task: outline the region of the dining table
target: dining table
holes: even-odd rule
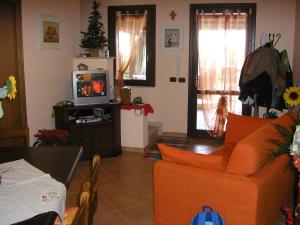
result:
[[[0,164],[22,159],[29,163],[33,166],[45,173],[50,175],[54,179],[62,183],[68,188],[70,183],[78,164],[83,151],[81,147],[70,146],[66,147],[55,146],[51,147],[39,147],[35,148],[31,147],[0,147]],[[43,213],[35,216],[29,219],[25,220],[15,223],[17,225],[53,225],[54,222],[57,215],[57,213],[51,211],[49,212]],[[1,189],[1,183],[0,185],[0,191]],[[9,205],[6,207],[10,207]]]

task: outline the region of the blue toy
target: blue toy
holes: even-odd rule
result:
[[[202,209],[193,219],[190,225],[225,225],[221,216],[215,211],[210,207],[205,205]]]

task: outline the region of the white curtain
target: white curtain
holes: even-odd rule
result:
[[[239,87],[238,87],[240,72],[245,59],[247,23],[247,13],[232,13],[227,10],[222,13],[197,13],[198,56],[198,93],[201,100],[204,119],[207,129],[211,135],[219,137],[223,135],[225,123],[227,117],[228,111],[239,114],[241,113],[241,106],[237,106],[238,103],[237,98]]]
[[[146,24],[147,18],[147,11],[145,11],[144,15],[120,14],[122,13],[119,10],[116,15],[116,60],[117,64],[116,83],[116,93],[118,97],[120,92],[121,87],[123,87],[124,83],[124,74],[130,65],[135,65],[139,46],[142,39]]]

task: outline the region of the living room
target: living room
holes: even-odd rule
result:
[[[58,101],[72,99],[70,75],[72,70],[72,58],[79,55],[80,31],[85,31],[88,23],[88,18],[91,8],[91,2],[85,1],[73,1],[69,4],[60,2],[47,2],[27,1],[22,3],[23,42],[24,54],[24,69],[26,89],[27,119],[32,141],[34,140],[32,135],[42,128],[54,128],[54,123],[51,113],[52,106]],[[176,73],[176,57],[181,57],[181,73],[188,81],[189,29],[189,5],[193,2],[181,1],[171,6],[167,1],[155,3],[157,12],[156,35],[156,87],[132,87],[132,96],[142,96],[145,102],[150,103],[155,110],[154,114],[149,115],[149,121],[163,122],[163,132],[187,133],[188,83],[169,83],[169,77]],[[296,22],[296,1],[285,2],[264,0],[257,2],[256,35],[256,46],[259,46],[260,36],[262,32],[283,34],[277,48],[288,50],[290,62],[293,66],[294,78],[298,79],[299,70],[297,61],[299,57],[299,44],[295,35],[299,35]],[[39,32],[38,19],[40,13],[58,15],[63,25],[63,48],[55,50],[39,48]],[[173,24],[184,26],[183,51],[174,53],[161,51],[160,43],[160,28],[164,25],[175,25]],[[116,2],[101,1],[101,11],[103,15],[103,23],[107,28],[107,6],[121,4]],[[169,12],[173,10],[178,14],[174,21],[170,20]],[[128,2],[128,4],[138,4],[138,2]],[[41,88],[45,94],[40,94]],[[41,110],[36,110],[37,105]]]
[[[30,146],[37,140],[33,135],[40,129],[55,129],[55,120],[52,116],[52,108],[58,101],[72,100],[71,72],[73,71],[73,59],[78,56],[84,51],[79,46],[82,37],[80,31],[86,31],[88,24],[88,17],[91,11],[92,0],[71,0],[61,1],[57,0],[49,1],[27,0],[21,2],[22,32],[26,109],[27,124],[29,128],[30,140]],[[131,97],[142,96],[145,103],[149,103],[154,108],[154,113],[148,115],[148,121],[157,124],[161,124],[163,133],[186,136],[188,132],[188,118],[189,80],[191,75],[189,70],[190,56],[190,4],[225,3],[235,3],[235,1],[189,1],[183,0],[174,2],[168,0],[164,1],[148,0],[150,1],[132,0],[126,1],[102,0],[100,8],[105,31],[107,36],[110,24],[108,24],[108,6],[156,4],[156,34],[154,47],[156,51],[155,60],[155,71],[156,77],[155,86],[149,87],[131,87]],[[262,0],[250,1],[244,0],[239,3],[256,3],[255,49],[259,47],[262,33],[280,33],[281,37],[276,47],[280,50],[287,49],[290,63],[293,71],[294,85],[300,85],[300,45],[297,41],[300,37],[300,5],[298,1],[294,0],[283,1],[279,0]],[[40,15],[54,16],[58,18],[61,25],[62,42],[60,48],[40,48]],[[166,26],[181,26],[183,34],[182,48],[178,51],[166,51],[161,47],[162,28]],[[134,176],[132,170],[144,168],[149,174],[138,174],[140,179],[147,179],[147,191],[152,183],[152,167],[154,162],[145,161],[135,153],[125,152],[126,159],[130,176]],[[116,167],[126,170],[120,158],[103,159],[104,168],[114,172],[116,168],[110,167],[110,163],[122,163]],[[118,178],[118,173],[111,179],[107,170],[104,174],[106,181],[114,183]],[[130,221],[123,224],[151,224],[149,219],[141,218],[139,223]],[[170,82],[170,78],[176,75],[185,78],[185,82]],[[86,173],[87,165],[79,165],[83,172],[77,171],[77,177],[82,177]],[[119,211],[111,213],[111,217],[123,218]],[[130,165],[130,159],[134,160],[139,166]],[[173,21],[170,15],[173,10],[176,15]],[[151,201],[147,193],[147,204]],[[180,68],[176,65],[180,60]],[[106,225],[117,223],[107,222]],[[149,216],[149,210],[144,214]],[[73,196],[70,202],[74,203]],[[141,189],[144,185],[138,185]],[[101,211],[101,200],[99,206]],[[108,207],[112,206],[107,202]],[[78,190],[73,190],[73,194]],[[94,224],[104,224],[99,222]]]

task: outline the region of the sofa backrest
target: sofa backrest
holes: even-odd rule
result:
[[[283,141],[283,137],[275,127],[273,124],[278,124],[282,125],[290,130],[295,128],[295,121],[294,117],[292,113],[287,113],[281,117],[271,122],[266,124],[255,131],[245,138],[240,141],[234,148],[230,157],[229,161],[227,165],[226,172],[229,173],[247,176],[256,173],[263,164],[269,155],[271,151],[277,147],[268,140],[273,139]]]
[[[256,130],[264,125],[268,123],[273,120],[267,119],[259,118],[248,116],[243,116],[230,113],[229,112],[227,119],[226,131],[225,140],[225,144],[236,144]]]

